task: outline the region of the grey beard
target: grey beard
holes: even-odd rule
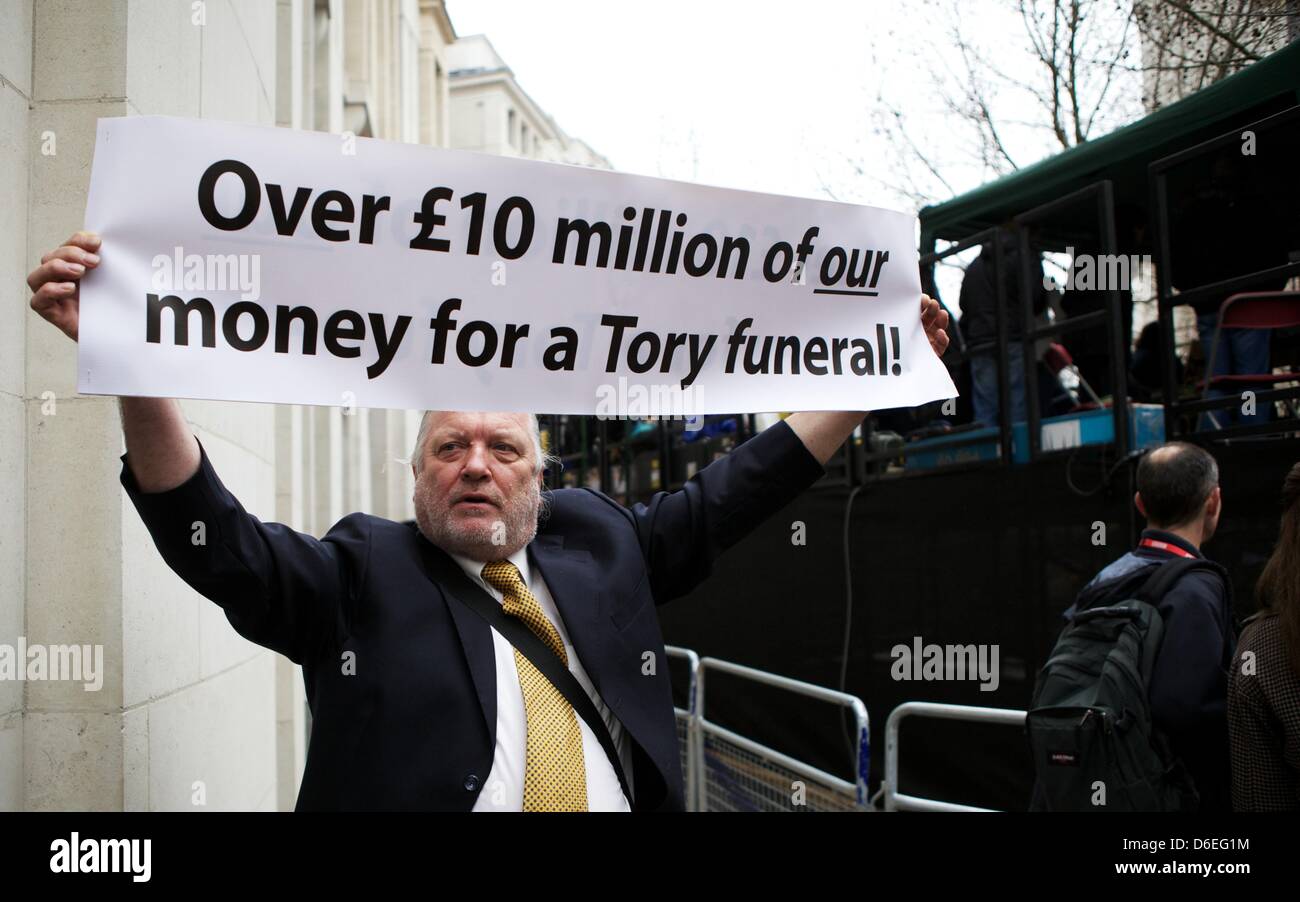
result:
[[[452,526],[449,508],[441,501],[432,501],[417,480],[415,495],[416,520],[422,534],[429,542],[446,551],[462,555],[477,561],[493,561],[504,560],[531,542],[537,533],[539,517],[546,506],[536,483],[530,483],[530,489],[524,496],[509,500],[500,512],[501,517],[486,522],[486,530],[481,523],[466,530]],[[492,540],[500,535],[504,540],[498,544]]]

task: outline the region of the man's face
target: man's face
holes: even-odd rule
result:
[[[418,462],[413,462],[416,478],[413,498],[417,521],[424,536],[438,547],[481,561],[504,560],[535,537],[541,498],[541,476],[537,471],[528,415],[524,414],[472,412],[437,412],[431,415],[430,428]]]

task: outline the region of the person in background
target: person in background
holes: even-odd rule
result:
[[[1179,291],[1186,291],[1287,264],[1288,239],[1282,228],[1259,228],[1257,224],[1285,221],[1266,192],[1256,184],[1256,174],[1245,169],[1252,162],[1238,153],[1224,152],[1210,159],[1207,171],[1181,197],[1170,219],[1172,282]],[[1271,369],[1269,329],[1218,329],[1220,308],[1231,292],[1194,299],[1198,335],[1207,361],[1213,358],[1214,371],[1204,377],[1269,373]],[[1272,419],[1272,404],[1259,404],[1254,413],[1244,413],[1239,405],[1201,415],[1198,429],[1265,423]],[[1269,383],[1244,382],[1210,390],[1209,397],[1223,397],[1246,390],[1263,391],[1271,387]],[[1279,290],[1285,285],[1285,277],[1239,289],[1243,291]]]
[[[1026,421],[1023,348],[1020,339],[1023,334],[1021,300],[1020,258],[1017,237],[1009,234],[1003,236],[1001,245],[1004,291],[1001,300],[997,295],[995,257],[999,251],[992,241],[984,244],[978,257],[969,264],[964,274],[959,296],[960,326],[967,345],[976,345],[997,340],[997,305],[1002,302],[1007,320],[1009,393],[1012,422]],[[1000,409],[996,349],[985,353],[977,353],[970,357],[973,418],[987,426],[998,426]],[[1041,313],[1046,307],[1046,290],[1043,286],[1042,264],[1040,259],[1033,271],[1031,304],[1034,315]]]
[[[1229,675],[1228,704],[1233,809],[1239,811],[1300,810],[1300,462],[1290,469],[1283,486],[1281,524],[1278,542],[1258,581],[1256,594],[1263,608],[1245,625]]]
[[[1146,324],[1141,331],[1134,350],[1129,375],[1129,394],[1134,401],[1146,403],[1162,403],[1164,395],[1163,369],[1164,363],[1164,344],[1159,322],[1153,321]],[[1184,368],[1181,359],[1175,354],[1175,387],[1181,386],[1184,378]]]
[[[1136,267],[1117,265],[1102,246],[1101,236],[1075,237],[1073,245],[1072,273],[1063,289],[1059,304],[1062,314],[1071,318],[1108,310],[1111,288],[1118,292],[1121,343],[1125,354],[1124,367],[1132,368],[1133,295],[1131,282],[1141,276]],[[1104,323],[1080,329],[1073,329],[1058,338],[1067,347],[1081,376],[1087,381],[1096,394],[1104,398],[1115,393],[1114,368],[1109,326]],[[1134,260],[1150,248],[1146,230],[1146,213],[1139,205],[1119,202],[1114,210],[1116,253],[1121,260]],[[1081,289],[1079,268],[1085,259],[1090,261],[1092,272],[1089,287]]]
[[[1152,719],[1190,775],[1199,795],[1201,812],[1230,810],[1227,704],[1227,674],[1235,644],[1230,585],[1221,566],[1210,564],[1186,573],[1155,603],[1165,628],[1148,687]],[[1135,505],[1148,522],[1135,549],[1108,565],[1081,591],[1078,601],[1065,614],[1068,621],[1076,609],[1098,607],[1131,597],[1151,573],[1150,568],[1177,558],[1205,559],[1200,549],[1215,533],[1222,509],[1217,463],[1206,450],[1185,442],[1170,442],[1147,453],[1138,465]]]

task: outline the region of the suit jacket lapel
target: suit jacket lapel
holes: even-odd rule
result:
[[[631,704],[636,700],[627,690],[626,662],[638,660],[637,653],[619,633],[608,613],[608,600],[600,590],[593,591],[584,587],[598,586],[597,566],[589,551],[577,548],[565,548],[562,536],[542,534],[529,545],[530,562],[542,574],[571,639],[578,657],[604,703],[622,725],[633,746],[632,765],[636,770],[638,762],[637,748],[645,749],[644,737],[638,736],[641,725],[633,710],[624,710],[624,700]],[[637,798],[644,793],[646,774],[627,774],[634,782],[633,793]],[[667,780],[668,770],[646,752],[644,760]],[[635,799],[630,799],[635,810],[641,810]]]
[[[458,601],[447,598],[447,603],[464,650],[488,731],[494,744],[497,719],[497,697],[495,647],[491,629],[481,617]]]
[[[589,551],[577,548],[566,548],[562,536],[541,534],[528,547],[530,563],[538,569],[544,579],[580,661],[607,706],[613,711],[621,695],[616,686],[602,686],[601,673],[607,673],[606,659],[610,652],[609,638],[606,634],[607,619],[601,616],[605,606],[599,590],[593,591],[586,587],[598,585],[595,572],[595,563]]]
[[[458,568],[458,564],[448,555],[425,538],[413,521],[406,521],[414,530],[419,544],[423,567],[431,583],[444,598],[464,651],[488,732],[494,745],[497,720],[497,697],[495,647],[491,628],[480,616],[460,601],[449,597],[449,588],[442,585],[435,575],[439,566]]]
[[[639,768],[639,748],[646,766],[652,767],[666,784],[673,770],[671,762],[646,751],[646,736],[640,733],[646,726],[645,713],[636,707],[638,700],[631,682],[638,679],[640,654],[618,630],[608,613],[608,600],[601,591],[594,597],[584,587],[599,585],[597,566],[588,550],[565,548],[561,537],[542,535],[529,545],[530,561],[539,567],[564,622],[579,658],[605,704],[619,721],[633,744],[633,769]],[[638,770],[634,777],[634,795],[642,799],[649,788],[648,776]],[[634,798],[634,811],[644,807]],[[676,755],[675,748],[664,754]]]

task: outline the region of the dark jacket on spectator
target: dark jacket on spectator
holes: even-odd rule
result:
[[[961,311],[960,328],[967,343],[978,343],[996,338],[997,299],[994,244],[990,242],[984,245],[979,256],[966,268],[959,296],[959,306]],[[1004,298],[1009,336],[1014,338],[1023,334],[1022,322],[1019,250],[1017,240],[1008,236],[1003,242],[1003,274]],[[1045,310],[1046,291],[1043,287],[1042,264],[1039,260],[1033,268],[1033,282],[1031,296],[1034,314]]]
[[[1149,693],[1153,722],[1165,733],[1175,754],[1182,759],[1200,794],[1202,811],[1230,811],[1230,774],[1226,704],[1228,671],[1234,650],[1236,631],[1232,615],[1231,585],[1218,573],[1200,569],[1185,574],[1156,605],[1164,623],[1164,634],[1151,677]],[[1080,594],[1079,602],[1066,611],[1067,620],[1079,605],[1087,607],[1133,597],[1156,565],[1179,556],[1173,552],[1140,546],[1101,570]],[[1174,545],[1202,559],[1199,549],[1179,536],[1156,529],[1145,529],[1141,536]]]

